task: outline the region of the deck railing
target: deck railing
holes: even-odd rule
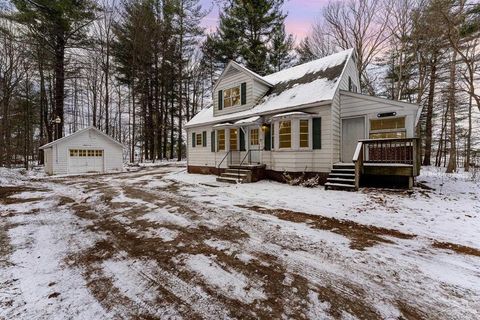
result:
[[[359,141],[353,157],[353,161],[355,165],[356,187],[358,188],[360,177],[363,172],[363,167],[365,163],[387,164],[394,164],[411,165],[413,169],[413,175],[418,176],[420,169],[420,140],[417,138],[393,138],[391,139],[367,139]]]
[[[396,163],[413,165],[416,161],[417,138],[394,138],[392,139],[371,139],[361,140],[364,146],[364,156],[365,162],[374,163]]]

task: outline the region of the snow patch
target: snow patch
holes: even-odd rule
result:
[[[238,272],[232,270],[228,271],[223,268],[211,258],[201,254],[196,254],[198,255],[188,256],[184,261],[185,265],[192,271],[196,273],[207,283],[223,293],[226,296],[233,299],[237,299],[248,304],[252,303],[256,300],[263,300],[267,298],[258,283],[251,283],[246,276]]]

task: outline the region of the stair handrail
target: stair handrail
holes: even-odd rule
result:
[[[357,144],[353,158],[353,162],[355,166],[355,189],[358,190],[360,183],[360,178],[363,171],[364,154],[363,141],[359,141]]]
[[[243,163],[247,157],[248,155],[249,157],[249,155],[251,151],[252,150],[248,150],[244,157],[243,158],[239,165],[242,166]],[[249,163],[250,165],[250,160]]]
[[[229,150],[222,159],[218,165],[217,168],[221,168],[221,165],[225,160],[228,156],[230,154],[231,150]]]

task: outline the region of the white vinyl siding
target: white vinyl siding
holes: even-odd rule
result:
[[[70,150],[73,149],[89,150],[93,149],[98,150],[103,150],[104,158],[104,172],[123,171],[123,151],[122,146],[105,137],[94,130],[87,130],[68,139],[59,142],[48,149],[47,153],[51,153],[51,157],[52,161],[51,166],[52,170],[52,174],[68,174],[73,172],[69,172]]]
[[[206,147],[200,148],[192,147],[191,143],[187,143],[187,165],[192,166],[217,167],[218,165],[225,156],[227,154],[227,150],[216,150],[216,152],[211,152],[211,134],[212,130],[217,131],[221,128],[213,128],[210,126],[205,126],[201,127],[196,127],[191,129],[187,129],[187,136],[190,140],[192,132],[201,132],[205,131],[208,133],[206,135],[207,139],[206,143]],[[227,127],[225,130],[225,143],[226,149],[228,149],[229,135],[229,130]],[[227,159],[222,163],[222,167],[227,167]],[[216,137],[218,144],[218,133]]]
[[[232,69],[236,70],[234,66],[231,66],[229,70],[222,76],[213,93],[213,97],[214,115],[216,116],[228,114],[249,109],[261,99],[265,95],[269,88],[264,84],[258,81],[251,75],[243,71],[234,72]],[[232,107],[227,107],[223,106],[222,110],[218,110],[218,90],[224,90],[241,85],[241,83],[246,83],[246,104]]]
[[[353,94],[346,92],[340,92],[341,102],[341,117],[344,118],[360,116],[366,116],[367,120],[366,123],[367,137],[370,130],[370,119],[380,119],[376,116],[380,113],[396,112],[396,117],[405,117],[406,138],[410,138],[415,136],[415,120],[417,113],[417,106],[408,104],[403,104],[395,102],[391,102],[387,100],[383,101],[378,98],[372,98],[368,96],[364,96],[359,94]]]

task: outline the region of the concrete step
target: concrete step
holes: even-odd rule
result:
[[[328,177],[327,180],[327,182],[336,183],[340,183],[351,184],[355,185],[355,179],[338,178]]]
[[[224,171],[227,173],[232,173],[239,174],[237,173],[243,174],[247,174],[251,172],[251,170],[245,169],[235,169],[229,168]]]
[[[238,183],[238,179],[234,178],[225,177],[219,176],[221,177],[217,177],[216,180],[217,182],[221,182],[233,184],[237,184]]]
[[[222,173],[221,176],[224,177],[240,179],[245,179],[249,176],[245,173],[239,173],[241,174],[226,172],[224,173]]]
[[[336,189],[351,190],[355,190],[355,186],[353,185],[341,183],[334,183],[329,182],[325,183],[325,188],[328,189],[332,188]]]

